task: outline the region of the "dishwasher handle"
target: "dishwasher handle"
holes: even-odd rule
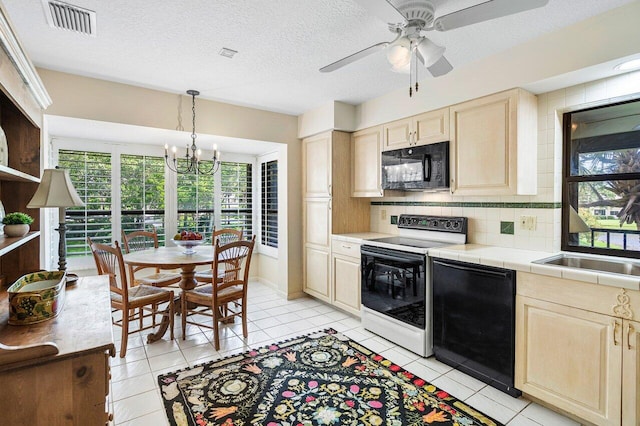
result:
[[[445,262],[440,260],[436,260],[434,259],[433,263],[443,266],[465,271],[476,273],[501,277],[505,278],[512,275],[512,271],[508,270],[501,271],[484,269],[485,268],[477,268],[461,265],[461,264]]]

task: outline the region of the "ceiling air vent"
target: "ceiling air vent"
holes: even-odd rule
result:
[[[96,12],[56,0],[42,0],[46,18],[48,23],[51,27],[69,30],[96,37]]]

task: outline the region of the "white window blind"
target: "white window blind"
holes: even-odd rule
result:
[[[111,155],[103,153],[65,150],[59,150],[59,168],[69,169],[71,181],[86,206],[66,208],[66,226],[67,257],[91,255],[87,242],[87,236],[96,242],[111,244],[112,238],[111,209]]]
[[[121,229],[126,233],[143,230],[150,231],[156,230],[161,246],[166,238],[164,221],[165,217],[165,190],[164,159],[160,157],[152,157],[141,155],[135,155],[121,154],[121,174],[120,189],[121,193]]]
[[[232,162],[222,162],[219,173],[221,181],[221,208],[220,227],[227,228],[242,229],[244,238],[249,238],[253,235],[252,220],[252,165],[248,163]]]
[[[261,163],[261,244],[266,246],[278,248],[278,200],[277,196],[278,188],[278,161],[274,160]]]
[[[195,231],[201,233],[209,240],[210,240],[214,225],[214,179],[215,175],[207,174],[178,174],[177,179],[178,221],[177,228],[178,232],[184,230]],[[210,166],[207,161],[203,161],[205,168]]]

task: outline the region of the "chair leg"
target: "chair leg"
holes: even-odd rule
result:
[[[128,310],[123,310],[123,319],[121,329],[122,327],[121,348],[120,353],[120,357],[123,358],[125,357],[127,348],[128,340],[128,327],[129,323]],[[126,311],[127,315],[124,315]]]
[[[246,300],[242,298],[241,307],[242,311],[241,315],[242,319],[243,333],[244,338],[248,337],[247,321],[246,308]]]
[[[215,349],[218,351],[220,348],[219,333],[219,314],[218,307],[212,305],[213,321],[214,335],[214,339]]]
[[[172,296],[169,303],[169,317],[170,335],[170,339],[174,341],[174,310],[175,310],[173,294]]]
[[[185,340],[186,338],[186,327],[187,309],[187,305],[186,298],[183,293],[181,299],[181,313],[182,335],[182,339]]]

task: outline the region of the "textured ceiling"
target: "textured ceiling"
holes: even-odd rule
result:
[[[385,23],[370,15],[353,0],[108,0],[67,0],[73,4],[97,12],[97,38],[48,27],[41,0],[0,0],[4,5],[28,54],[36,66],[181,94],[189,88],[200,90],[203,98],[297,115],[333,100],[357,104],[408,85],[408,75],[390,72],[384,53],[376,54],[331,73],[319,73],[318,68],[373,44],[393,39]],[[426,34],[436,43],[446,47],[446,56],[456,70],[473,66],[473,62],[513,47],[537,37],[628,3],[634,0],[550,0],[546,7],[442,33],[433,31]],[[478,0],[433,0],[437,16],[483,2]],[[223,46],[240,52],[232,60],[218,55]],[[431,78],[425,70],[421,70],[419,78]]]

